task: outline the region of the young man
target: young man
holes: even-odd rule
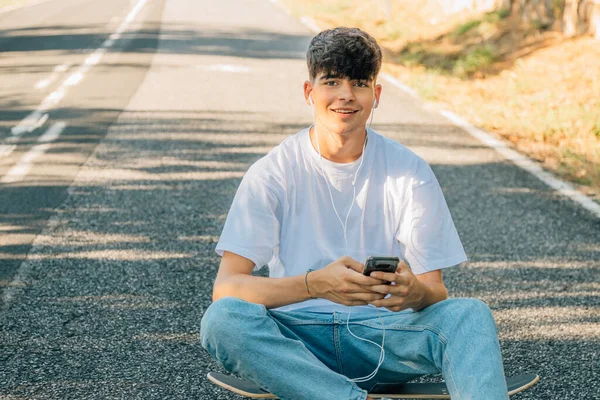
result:
[[[495,322],[487,305],[474,299],[448,299],[441,270],[464,262],[466,257],[437,180],[427,163],[403,146],[367,128],[368,119],[379,103],[382,87],[376,81],[381,65],[381,50],[373,38],[359,29],[338,28],[321,32],[311,40],[307,55],[309,78],[304,84],[304,97],[313,110],[314,125],[283,141],[249,169],[237,191],[216,250],[223,257],[214,286],[213,301],[201,322],[202,345],[227,370],[253,382],[284,399],[368,399],[367,391],[377,382],[403,382],[425,374],[442,373],[453,399],[478,399],[495,400],[508,398]],[[395,273],[361,274],[367,256],[398,256],[401,260]],[[252,276],[250,272],[268,263],[270,277]]]

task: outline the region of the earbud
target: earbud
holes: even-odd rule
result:
[[[377,101],[377,99],[375,99],[373,105],[372,109],[373,108],[374,109],[378,106]]]
[[[309,98],[309,103],[311,106],[314,105],[311,95],[310,97],[309,95],[308,100]]]

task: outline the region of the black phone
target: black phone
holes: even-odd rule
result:
[[[396,271],[399,261],[400,261],[398,257],[382,257],[370,256],[367,260],[364,267],[363,274],[366,276],[370,276],[371,272],[378,271],[390,273]],[[388,284],[391,282],[387,282]]]

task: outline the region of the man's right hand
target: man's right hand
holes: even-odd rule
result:
[[[383,281],[363,275],[362,273],[364,265],[348,256],[344,256],[328,265],[323,269],[311,272],[307,278],[308,285],[311,293],[314,297],[324,298],[339,304],[351,306],[362,305],[367,305],[373,301],[383,299],[386,295],[371,291],[370,287],[376,285],[381,285]]]

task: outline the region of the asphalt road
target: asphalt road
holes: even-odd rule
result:
[[[0,15],[0,180],[0,283],[0,399],[236,399],[204,379],[209,370],[220,370],[199,345],[199,322],[211,299],[211,287],[219,260],[213,251],[235,190],[248,166],[289,135],[310,124],[310,109],[303,103],[302,84],[306,77],[304,53],[311,34],[305,27],[266,0],[147,0],[120,34],[75,84],[66,83],[126,20],[139,1],[54,0]],[[471,262],[444,273],[451,295],[481,298],[490,304],[497,319],[507,373],[537,372],[542,382],[514,399],[600,399],[600,220],[550,189],[534,177],[511,164],[424,105],[383,81],[384,93],[372,127],[415,150],[430,162],[441,184]],[[54,93],[63,93],[60,100],[23,124]],[[59,137],[46,143],[38,140],[53,127],[63,127]],[[20,165],[31,169],[20,178],[6,179]]]

